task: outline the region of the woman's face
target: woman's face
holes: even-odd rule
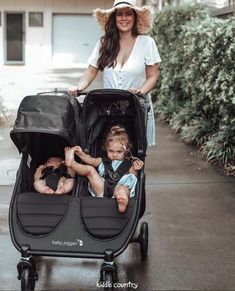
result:
[[[134,11],[132,9],[128,8],[124,8],[120,9],[117,9],[116,12],[116,25],[119,31],[122,32],[128,32],[132,30],[134,23],[135,19],[134,15]]]

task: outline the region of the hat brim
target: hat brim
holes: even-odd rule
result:
[[[151,8],[150,6],[134,7],[130,5],[125,4],[121,4],[117,6],[119,7],[115,7],[108,9],[102,9],[98,8],[94,10],[94,14],[93,14],[97,22],[103,31],[104,29],[105,31],[105,26],[108,20],[110,15],[117,9],[125,8],[127,7],[132,9],[136,11],[137,15],[137,28],[139,32],[139,33],[144,34],[148,33],[151,30],[152,26],[152,13]]]

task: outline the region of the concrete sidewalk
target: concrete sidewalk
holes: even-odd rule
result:
[[[138,246],[132,243],[116,261],[119,272],[119,281],[124,283],[131,282],[138,285],[137,291],[170,290],[235,290],[235,227],[235,179],[224,175],[218,168],[212,166],[202,159],[195,148],[185,145],[173,131],[165,124],[158,122],[157,127],[158,146],[150,148],[146,160],[146,170],[147,182],[146,186],[147,206],[143,219],[149,223],[149,255],[146,262],[141,262]],[[102,290],[95,284],[98,280],[101,261],[93,260],[43,257],[37,259],[39,280],[36,284],[36,290]],[[20,258],[19,254],[11,243],[7,219],[9,203],[13,189],[14,176],[19,158],[17,151],[9,138],[10,127],[1,129],[4,140],[0,141],[1,162],[5,159],[12,159],[11,174],[6,178],[2,178],[0,188],[0,257],[0,285],[2,290],[20,290],[20,282],[16,279],[17,273],[16,266]],[[74,79],[64,71],[56,75],[57,80],[67,80],[62,86],[73,85]],[[6,165],[1,167],[1,173],[6,171]],[[135,290],[132,288],[126,289],[120,288],[118,290]],[[49,77],[43,76],[49,82]],[[4,186],[4,180],[9,182]]]

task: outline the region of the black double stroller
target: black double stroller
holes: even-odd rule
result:
[[[115,199],[109,198],[96,198],[89,194],[87,181],[85,177],[76,176],[75,185],[70,193],[61,195],[52,195],[37,193],[33,186],[35,169],[49,156],[63,156],[65,146],[80,145],[85,151],[93,156],[99,156],[103,131],[109,124],[117,122],[124,124],[132,135],[133,145],[133,155],[144,161],[147,144],[146,140],[145,103],[139,101],[139,97],[127,91],[121,90],[102,89],[90,91],[85,97],[82,106],[75,98],[71,97],[64,92],[52,92],[25,97],[20,104],[14,127],[10,134],[12,139],[22,156],[10,204],[9,221],[11,238],[14,245],[21,254],[21,259],[17,266],[18,272],[18,278],[21,282],[21,290],[34,290],[36,281],[38,278],[34,256],[43,256],[103,259],[100,271],[100,282],[105,282],[105,290],[113,289],[114,283],[118,281],[118,270],[114,259],[122,253],[132,242],[139,243],[141,259],[146,259],[148,250],[148,224],[143,221],[137,234],[137,225],[145,210],[145,176],[144,169],[140,170],[135,197],[130,199],[127,209],[124,213],[119,213]]]

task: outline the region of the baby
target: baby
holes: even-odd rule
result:
[[[94,195],[98,197],[114,197],[117,201],[119,212],[125,213],[130,197],[134,197],[137,180],[138,171],[142,169],[144,163],[137,158],[133,158],[130,151],[130,147],[129,138],[126,131],[118,126],[114,126],[106,136],[104,148],[107,156],[94,158],[87,154],[78,146],[70,148],[65,148],[65,155],[66,165],[79,175],[88,177],[89,183],[89,191]],[[85,164],[77,163],[74,158],[74,153],[80,157],[80,158]]]
[[[44,165],[40,165],[36,170],[34,177],[34,189],[40,193],[51,194],[64,194],[69,192],[73,189],[74,183],[75,172],[71,168],[67,168],[64,161],[58,157],[50,157]]]

